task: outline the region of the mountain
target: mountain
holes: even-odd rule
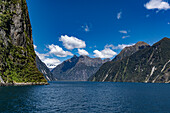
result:
[[[35,58],[36,56],[34,50],[32,36],[32,30],[30,21],[27,7],[26,0],[0,0],[0,78],[2,78],[1,82],[8,83],[39,83],[39,84],[43,83],[47,84],[47,81],[41,72],[39,72],[36,66]]]
[[[114,61],[121,60],[126,57],[131,55],[139,50],[143,49],[147,47],[150,47],[150,45],[144,42],[140,41],[138,42],[134,45],[127,47],[126,47],[112,60]]]
[[[42,74],[43,72],[43,74],[48,81],[53,81],[58,80],[54,78],[53,75],[49,69],[46,65],[46,64],[41,61],[37,55],[36,56],[36,64],[38,69]]]
[[[163,38],[163,39],[153,45],[153,46],[145,48],[146,49],[139,50],[130,56],[126,57],[121,60],[113,61],[106,63],[103,65],[101,67],[90,79],[89,77],[89,81],[100,81],[105,82],[103,81],[122,82],[142,82],[149,83],[147,82],[154,83],[170,83],[170,39],[168,38]]]
[[[87,56],[83,55],[82,55],[78,57],[75,54],[72,58],[65,61],[52,70],[52,72],[54,76],[55,77],[59,80],[68,80],[81,81],[85,81],[98,70],[101,65],[106,62],[110,60],[111,59],[107,59],[103,60],[99,58],[91,58]]]

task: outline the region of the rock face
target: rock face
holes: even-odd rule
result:
[[[99,58],[91,58],[87,56],[82,55],[82,56],[77,57],[75,54],[72,58],[65,61],[52,70],[52,72],[54,76],[55,77],[59,80],[64,80],[81,81],[85,81],[98,70],[101,65],[111,59],[107,59],[103,60]]]
[[[139,50],[143,49],[147,47],[149,47],[151,46],[146,43],[141,41],[138,42],[134,45],[129,47],[125,47],[113,60],[113,61],[122,60],[124,58],[133,54]]]
[[[53,75],[49,69],[46,65],[46,64],[41,61],[37,55],[36,58],[36,64],[38,69],[42,74],[43,72],[43,74],[48,81],[53,81],[58,80],[54,78]]]
[[[36,57],[33,46],[32,34],[32,30],[31,26],[27,7],[26,0],[0,0],[0,75],[4,82],[6,83],[37,82],[47,82],[45,78],[42,73],[40,73],[36,67],[35,57]]]
[[[89,81],[100,81],[105,82],[103,81],[122,82],[142,82],[149,83],[147,82],[156,83],[170,83],[170,39],[168,38],[163,38],[162,40],[156,43],[152,46],[138,51],[130,56],[126,57],[121,60],[114,60],[103,65],[101,67],[90,79],[89,77]]]

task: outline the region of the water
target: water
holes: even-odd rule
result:
[[[93,113],[114,113],[118,112],[129,113],[166,113],[170,112],[170,84],[155,84],[133,83],[113,83],[107,82],[103,83],[97,82],[53,82],[49,85],[45,86],[30,86],[4,87],[0,87],[0,112],[6,112],[10,113],[15,112],[29,112],[52,113],[60,112],[75,113],[84,113],[88,112]]]

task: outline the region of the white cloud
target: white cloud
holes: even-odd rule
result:
[[[60,60],[59,60],[55,58],[47,58],[42,61],[47,65],[47,67],[52,69],[53,68],[54,68],[61,63]]]
[[[121,19],[122,15],[122,12],[119,12],[117,15],[117,19]]]
[[[89,26],[87,25],[83,26],[82,27],[85,32],[89,32],[90,30]]]
[[[170,22],[166,23],[169,25],[170,25]]]
[[[115,46],[111,44],[112,45],[106,45],[105,48],[112,48],[114,50],[121,49],[125,49],[123,48],[128,47],[133,45],[135,44],[119,44],[116,46]]]
[[[165,10],[166,10],[170,9],[170,7],[169,3],[162,0],[151,0],[143,6],[147,7],[146,8],[150,10],[151,9]]]
[[[35,50],[36,55],[43,61],[48,55],[49,57],[49,54],[41,54],[36,51]]]
[[[66,35],[64,36],[62,35],[59,40],[60,41],[64,42],[63,43],[63,46],[68,49],[71,50],[75,48],[85,48],[86,46],[85,41],[83,41],[77,38],[72,36],[70,37]]]
[[[78,49],[79,56],[80,55],[89,55],[89,54],[86,50],[82,49]]]
[[[68,51],[64,51],[62,48],[57,45],[51,44],[53,45],[49,45],[48,47],[50,50],[50,52],[48,53],[53,54],[59,57],[63,57],[72,56],[73,54],[72,53]]]
[[[97,50],[95,50],[92,52],[96,54],[94,54],[95,57],[106,58],[110,58],[118,54],[109,48],[105,48],[105,49],[101,51]]]
[[[61,63],[60,60],[59,60],[55,58],[46,58],[50,55],[48,53],[46,54],[41,54],[36,51],[35,51],[37,56],[39,57],[41,61],[45,63],[48,68],[54,68]]]
[[[33,45],[35,50],[36,48],[37,50],[37,46],[35,45]]]
[[[121,30],[118,32],[125,34],[129,33],[125,30]]]
[[[129,35],[127,36],[123,36],[122,39],[124,39],[130,37]]]

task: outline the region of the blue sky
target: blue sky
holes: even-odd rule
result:
[[[74,54],[79,55],[88,55],[91,57],[110,58],[114,58],[114,56],[120,52],[123,47],[131,45],[139,41],[144,41],[149,44],[152,44],[158,41],[164,37],[170,37],[170,6],[168,1],[158,0],[47,0],[27,0],[28,8],[32,26],[33,33],[33,37],[34,45],[36,45],[35,50],[37,54],[43,62],[45,62],[49,68],[52,68],[60,63],[65,60],[72,57]]]

